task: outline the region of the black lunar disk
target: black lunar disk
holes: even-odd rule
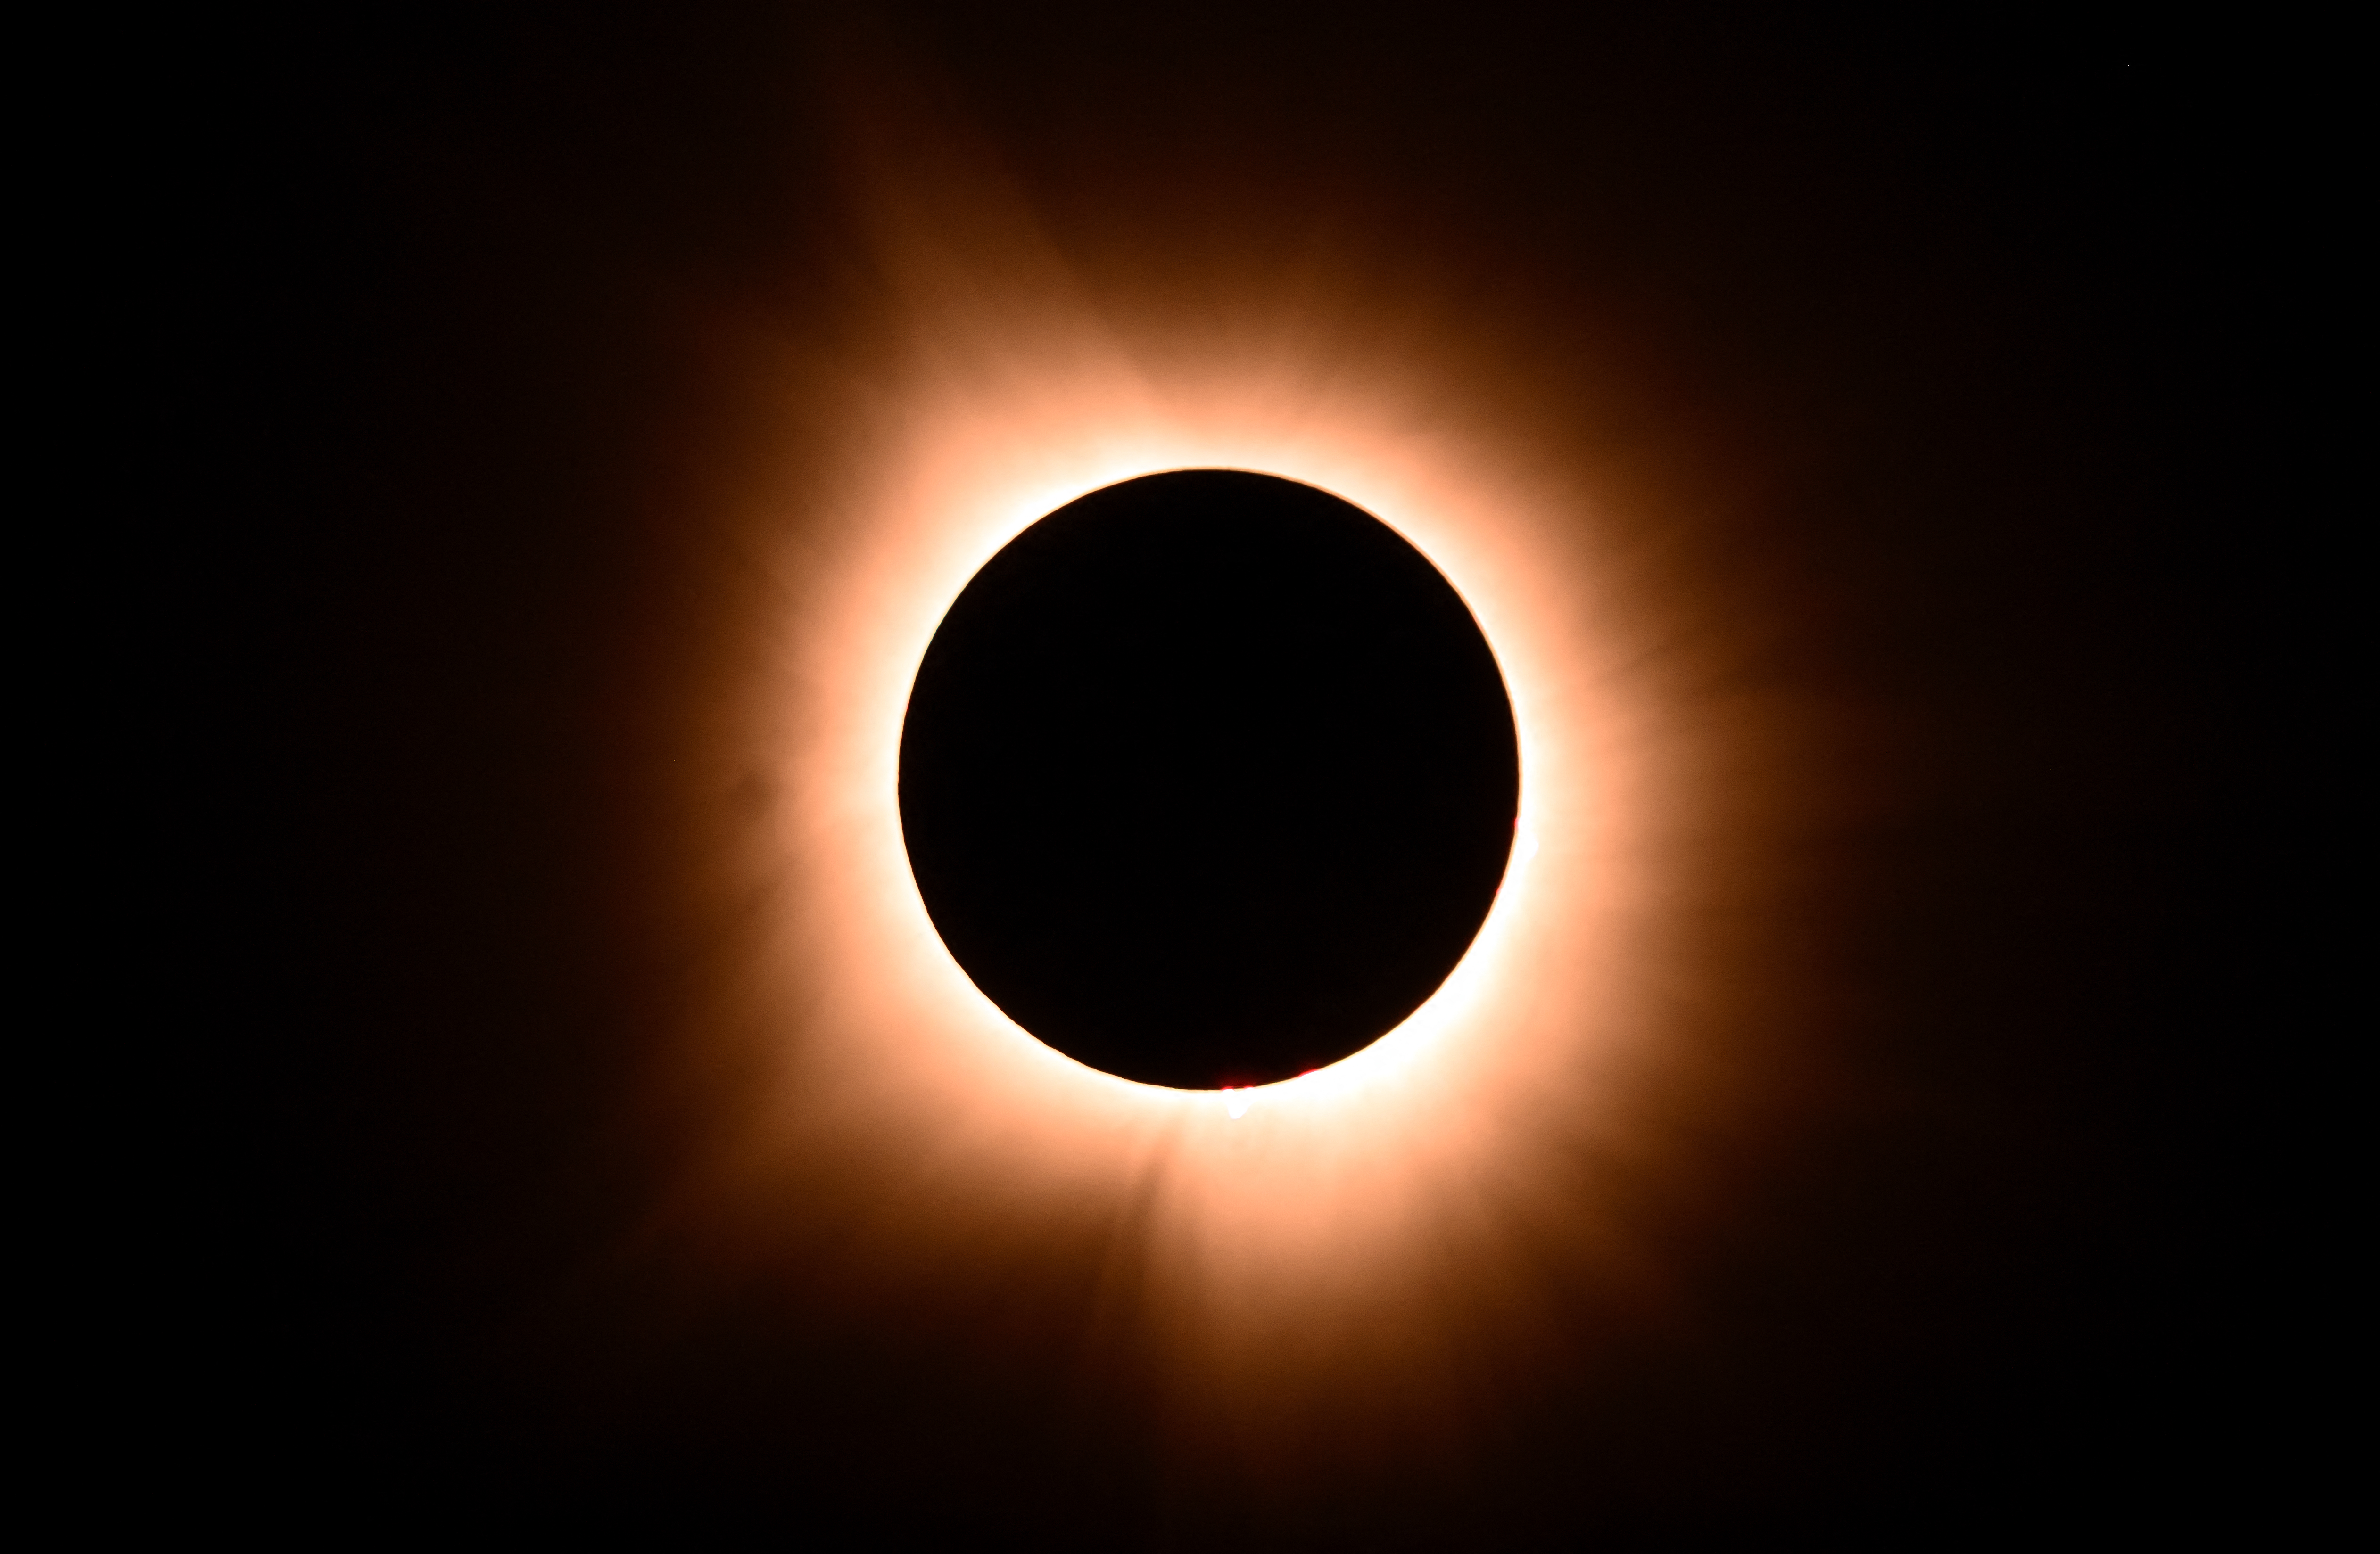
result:
[[[1147,476],[1086,494],[1029,528],[983,567],[952,606],[922,660],[903,729],[899,798],[907,850],[923,900],[941,936],[975,984],[1015,1022],[1060,1052],[1126,1079],[1187,1089],[1268,1083],[1332,1062],[1365,1047],[1410,1014],[1449,975],[1485,919],[1510,856],[1518,795],[1518,749],[1510,703],[1493,655],[1463,601],[1428,561],[1385,525],[1338,497],[1288,480],[1232,470],[1190,470]]]

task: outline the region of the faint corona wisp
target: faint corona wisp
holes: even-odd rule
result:
[[[1655,717],[1633,685],[1623,573],[1598,575],[1596,496],[1500,364],[1427,292],[1350,272],[1334,285],[1227,280],[1191,306],[1166,281],[1083,281],[996,184],[886,176],[872,194],[881,284],[856,345],[830,356],[786,351],[772,370],[786,425],[804,428],[800,464],[769,469],[738,508],[737,541],[765,579],[705,770],[761,773],[775,797],[765,823],[712,865],[711,886],[755,901],[755,951],[694,1047],[764,1077],[700,1187],[720,1236],[762,1244],[771,1213],[800,1213],[825,1188],[868,1207],[844,1257],[891,1281],[1056,1222],[1107,1222],[1134,1271],[1132,1329],[1184,1398],[1229,1411],[1239,1388],[1323,1390],[1339,1368],[1392,1358],[1420,1389],[1447,1385],[1483,1308],[1518,1342],[1528,1319],[1523,1227],[1548,1212],[1544,1161],[1625,1127],[1627,1073],[1642,1053],[1647,898],[1661,883],[1661,843],[1643,807],[1664,783]],[[1427,556],[1467,602],[1502,668],[1519,735],[1521,790],[1515,844],[1500,890],[1467,954],[1432,998],[1372,1047],[1330,1067],[1254,1090],[1184,1093],[1129,1083],[1074,1063],[1006,1020],[953,963],[925,912],[905,855],[895,788],[906,693],[943,613],[981,565],[1026,526],[1085,492],[1148,472],[1197,467],[1268,472],[1322,488],[1380,517]]]

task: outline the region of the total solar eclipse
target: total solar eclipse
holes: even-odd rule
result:
[[[1144,476],[1085,494],[1028,528],[977,573],[948,611],[922,659],[902,731],[898,804],[916,884],[940,937],[977,987],[1024,1030],[1084,1064],[1140,1083],[1189,1089],[1267,1084],[1332,1063],[1369,1045],[1424,1002],[1460,961],[1491,906],[1511,854],[1518,796],[1518,747],[1511,704],[1493,653],[1463,600],[1429,561],[1388,526],[1346,501],[1293,480],[1202,468]]]

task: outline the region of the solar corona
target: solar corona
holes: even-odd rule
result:
[[[134,1356],[161,1394],[237,1397],[189,1482],[277,1514],[640,1527],[651,1541],[1295,1551],[1761,1545],[1783,1531],[2071,1521],[2091,1485],[2126,1525],[2221,1434],[2185,1360],[2208,1346],[2207,1208],[2244,1031],[2267,1028],[2270,806],[2254,805],[2257,601],[2286,596],[2251,554],[2272,373],[2233,370],[2222,344],[2278,338],[2235,273],[2257,213],[2216,220],[2238,113],[2139,30],[1635,7],[629,5],[327,8],[247,48],[272,82],[193,120],[194,284],[164,286],[164,397],[215,493],[157,522],[181,580],[163,734],[173,867],[127,874],[132,921],[166,923],[154,983],[208,1036],[188,1051],[256,1117],[200,1112],[226,1174],[165,1151],[209,1293],[178,1366]],[[2235,436],[2225,384],[2258,385]]]
[[[1360,1375],[1398,1376],[1399,1416],[1455,1422],[1481,1334],[1518,1354],[1536,1342],[1512,1293],[1530,1287],[1528,1224],[1585,1150],[1660,1151],[1637,1121],[1693,1070],[1660,1012],[1689,941],[1673,932],[1678,852],[1712,811],[1707,709],[1665,691],[1678,659],[1662,555],[1629,545],[1629,507],[1669,498],[1599,472],[1546,424],[1560,407],[1420,288],[1352,270],[1326,306],[1260,278],[1230,293],[1242,329],[1220,333],[1126,285],[1092,303],[981,185],[934,183],[885,210],[880,264],[904,300],[848,357],[794,358],[722,556],[743,556],[686,770],[710,793],[748,794],[681,854],[726,968],[686,1012],[674,1081],[713,1108],[672,1211],[685,1267],[743,1269],[807,1303],[827,1277],[872,1302],[1002,1268],[1060,1267],[1090,1244],[1119,1293],[1098,1352],[1144,1377],[1178,1428],[1232,1459],[1282,1451]],[[1627,1180],[1605,1173],[1561,1197],[1563,1218],[1597,1225],[1597,1259]],[[1731,879],[1757,878],[1758,849],[1739,846]],[[804,414],[832,434],[785,440]],[[789,1250],[831,1233],[831,1255]]]

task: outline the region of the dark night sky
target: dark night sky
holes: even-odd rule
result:
[[[215,703],[246,741],[220,787],[242,892],[211,986],[252,1013],[235,1046],[256,1124],[239,1129],[220,1282],[238,1294],[205,1374],[255,1405],[249,1494],[434,1523],[466,1500],[536,1515],[752,1518],[790,1536],[836,1513],[1096,1546],[1535,1547],[1609,1535],[2031,1518],[2055,1501],[2110,1516],[2204,1473],[2214,1374],[2203,1258],[2234,1218],[2216,1076],[2245,997],[2244,630],[2259,583],[2221,548],[2247,436],[2217,367],[2243,322],[2216,296],[2246,174],[2229,127],[2167,49],[2118,30],[1976,18],[1882,27],[1719,15],[1212,6],[688,6],[369,12],[272,42],[292,68],[234,116],[243,156],[211,219],[228,260],[220,461],[237,491],[205,564],[242,607],[217,625]],[[1565,1350],[1523,1384],[1487,1383],[1459,1450],[1384,1434],[1251,1475],[1176,1449],[1130,1355],[1077,1365],[1093,1252],[1065,1242],[877,1298],[843,1294],[826,1232],[788,1289],[629,1273],[622,1241],[672,1179],[698,1115],[627,1105],[712,961],[653,901],[666,847],[652,783],[709,662],[685,645],[726,572],[687,504],[736,489],[763,399],[735,340],[761,334],[794,355],[845,349],[878,292],[854,205],[853,132],[883,102],[996,164],[1071,264],[1165,285],[1291,264],[1310,249],[1376,255],[1536,374],[1542,425],[1682,495],[1645,540],[1727,610],[1726,676],[1821,723],[1840,792],[1781,844],[1790,882],[1726,929],[1791,1009],[1765,1039],[1801,1099],[1695,1141],[1694,1207],[1648,1230],[1674,1309],[1625,1342]],[[1598,1295],[1553,1271],[1544,1301],[1591,1327]]]

